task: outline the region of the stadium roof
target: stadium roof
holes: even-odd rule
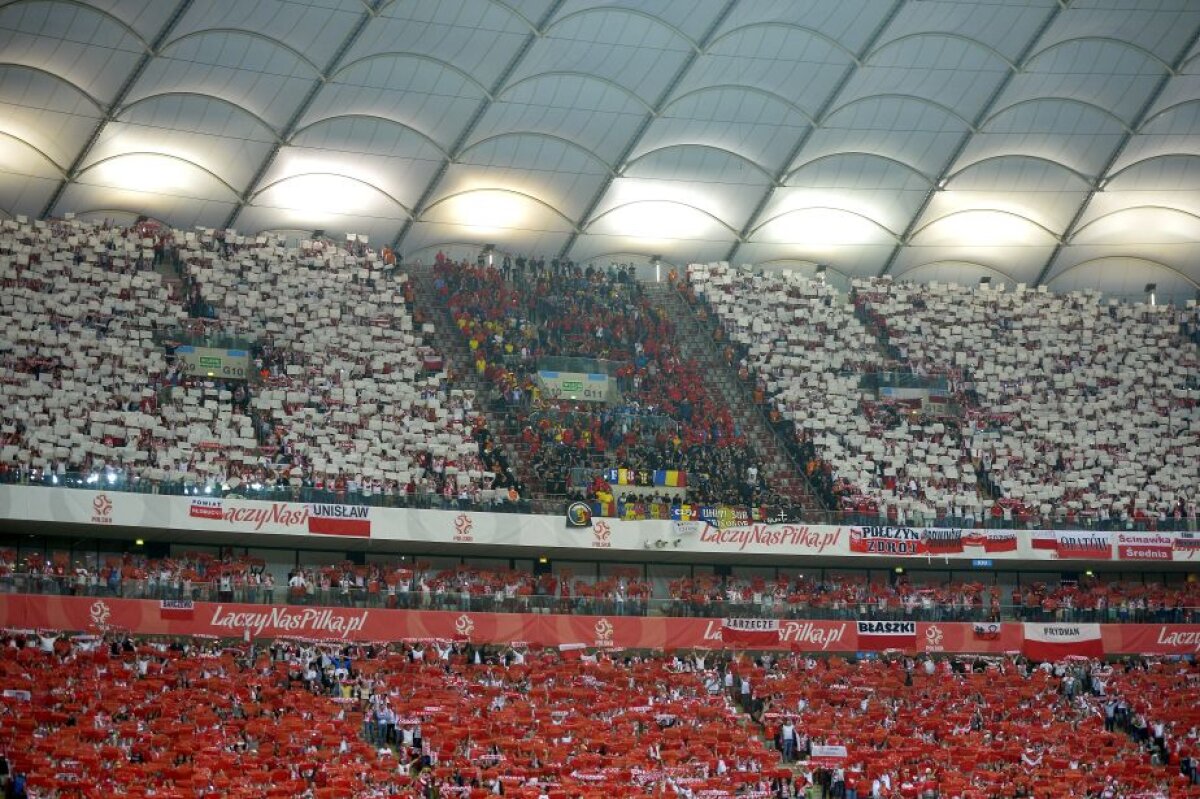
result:
[[[1137,294],[1151,281],[1162,295],[1194,296],[1200,279],[1200,4],[1191,0],[463,0],[0,0],[0,207],[4,214],[147,214],[179,227],[364,233],[415,258],[441,247],[494,243],[502,250],[589,259],[658,254],[671,263],[728,259],[736,263],[826,265],[834,274],[967,281],[979,278]]]

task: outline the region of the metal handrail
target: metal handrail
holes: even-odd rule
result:
[[[1040,606],[1003,604],[995,608],[919,602],[905,609],[892,597],[887,608],[880,608],[877,601],[846,602],[833,600],[752,602],[710,598],[619,596],[599,589],[594,596],[554,596],[536,593],[511,596],[493,591],[457,592],[402,590],[379,583],[372,587],[358,585],[296,588],[278,584],[273,586],[234,584],[223,590],[218,579],[159,582],[140,577],[100,581],[80,580],[77,575],[38,575],[14,572],[0,575],[0,594],[67,595],[102,598],[308,605],[317,606],[489,612],[718,618],[734,617],[821,620],[855,620],[860,619],[937,622],[985,622],[1018,621],[1072,623],[1132,623],[1191,624],[1200,622],[1200,607],[1177,607],[1152,610],[1114,606],[1099,610],[1076,608],[1044,609]]]

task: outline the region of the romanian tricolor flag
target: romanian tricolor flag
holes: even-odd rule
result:
[[[676,487],[686,487],[687,483],[686,472],[675,470],[655,470],[653,480],[655,486]]]

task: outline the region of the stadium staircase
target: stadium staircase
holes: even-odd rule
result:
[[[730,408],[736,423],[762,462],[768,487],[791,501],[796,506],[812,509],[824,509],[821,501],[812,490],[801,466],[793,460],[779,435],[769,423],[762,407],[755,403],[751,386],[739,378],[733,366],[726,363],[716,344],[715,338],[716,322],[712,319],[703,320],[673,286],[665,282],[646,282],[645,287],[649,299],[664,311],[675,325],[675,338],[683,357],[696,360],[706,378],[706,389]]]
[[[419,265],[405,264],[404,269],[413,283],[414,293],[414,309],[420,311],[428,322],[435,326],[434,345],[445,359],[445,367],[451,376],[452,388],[475,391],[475,412],[482,414],[493,437],[493,444],[501,448],[522,483],[529,484],[529,477],[525,470],[526,459],[511,437],[503,434],[508,428],[507,420],[496,409],[498,394],[492,385],[476,372],[470,351],[449,310],[448,303],[437,294],[432,265]]]

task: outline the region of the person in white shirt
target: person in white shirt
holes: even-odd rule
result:
[[[790,763],[794,760],[795,754],[796,731],[792,721],[789,717],[783,724],[780,732],[782,756],[785,763]]]

